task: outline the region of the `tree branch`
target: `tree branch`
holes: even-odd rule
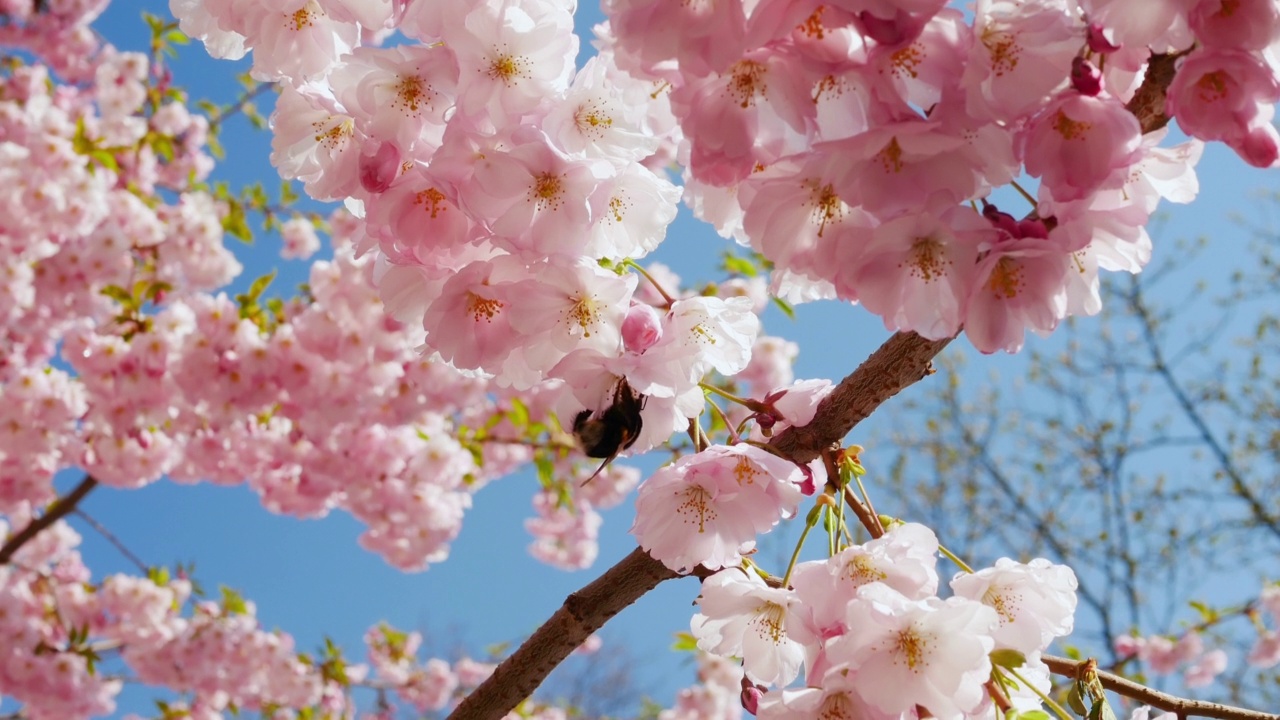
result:
[[[791,427],[776,436],[769,444],[781,454],[800,464],[808,463],[833,443],[839,442],[858,423],[867,417],[886,400],[932,373],[931,361],[953,339],[927,340],[912,332],[898,332],[892,336],[851,374],[842,380],[835,390],[820,403],[814,420],[804,427]]]
[[[662,582],[679,576],[641,549],[637,549],[585,587],[569,595],[562,606],[511,655],[498,665],[493,674],[463,700],[450,716],[451,720],[500,719],[537,689],[548,674],[588,637],[613,616]]]
[[[568,597],[564,604],[451,713],[448,720],[498,720],[536,690],[546,676],[592,633],[602,627],[606,621],[661,582],[679,576],[638,548],[593,582]],[[881,403],[930,373],[930,362],[951,340],[929,341],[913,333],[896,333],[839,384],[819,407],[814,421],[804,428],[788,428],[769,443],[797,463],[807,463],[831,445],[839,442],[857,423],[871,414]]]
[[[1175,713],[1180,719],[1191,716],[1231,720],[1280,720],[1280,715],[1208,702],[1182,698],[1157,691],[1107,671],[1096,670],[1096,676],[1105,689],[1135,700],[1160,710]],[[1079,661],[1043,654],[1042,659],[1053,674],[1076,678],[1081,667],[1090,661]]]
[[[0,549],[0,565],[8,564],[13,556],[20,548],[46,528],[72,511],[85,496],[97,486],[97,482],[92,476],[86,475],[84,479],[68,494],[54,501],[41,517],[33,519],[19,532],[8,539]]]

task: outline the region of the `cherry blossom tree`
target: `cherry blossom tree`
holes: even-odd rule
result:
[[[6,272],[0,496],[0,689],[32,720],[110,715],[124,679],[99,671],[103,653],[116,654],[135,680],[180,693],[163,718],[354,716],[353,687],[378,691],[377,716],[395,714],[392,700],[459,719],[566,716],[567,710],[531,697],[548,673],[620,610],[663,581],[690,574],[703,580],[688,642],[700,652],[698,680],[662,717],[1027,718],[1112,717],[1106,689],[1180,715],[1260,719],[1268,713],[1168,696],[1082,660],[1047,654],[1073,628],[1080,581],[1062,552],[971,566],[946,534],[905,513],[881,513],[850,431],[903,389],[933,374],[932,360],[961,332],[980,353],[1011,352],[1103,307],[1100,272],[1138,274],[1153,255],[1146,227],[1161,200],[1191,202],[1203,142],[1221,142],[1257,168],[1279,163],[1280,9],[1270,0],[1172,0],[1141,4],[1093,0],[980,1],[968,15],[939,0],[703,0],[678,4],[611,0],[591,40],[598,53],[579,69],[572,1],[477,0],[449,3],[373,0],[172,0],[176,23],[153,18],[149,53],[120,51],[91,31],[102,0],[0,4],[0,40],[14,48],[0,86],[0,168],[8,188],[0,228]],[[147,567],[95,581],[64,518],[99,485],[128,490],[163,480],[250,485],[268,510],[305,518],[341,509],[365,525],[360,544],[406,572],[444,562],[479,488],[530,463],[538,470],[533,556],[556,567],[584,568],[594,561],[602,510],[635,495],[635,551],[580,590],[500,664],[417,658],[422,636],[380,624],[366,633],[367,663],[350,663],[335,645],[314,656],[258,623],[253,602],[230,590],[206,597],[184,569]],[[843,380],[794,381],[786,347],[763,333],[760,314],[771,294],[784,306],[824,298],[864,304],[895,334]],[[240,194],[208,182],[216,124],[268,89],[279,93],[270,121],[273,165],[315,200],[343,204],[325,217],[294,212],[253,187]],[[679,203],[750,251],[738,279],[701,292],[644,258],[662,243]],[[313,264],[303,296],[270,297],[270,274],[233,298],[221,291],[241,269],[222,239],[249,233],[250,214],[280,233],[285,257],[309,257],[326,229],[335,255]],[[186,34],[217,58],[251,57],[254,87],[241,102],[202,117],[172,83],[164,52]],[[1197,662],[1187,684],[1217,675],[1222,656],[1196,648],[1191,632],[1178,639],[1114,636],[1115,652],[1155,663]],[[784,567],[766,567],[756,552],[759,538],[785,520],[800,524],[800,540]],[[674,457],[645,480],[613,459],[653,451]],[[51,480],[63,468],[81,468],[84,479],[59,498]],[[1260,639],[1257,663],[1276,656],[1273,631]],[[1175,144],[1167,136],[1171,118],[1192,138]],[[1274,611],[1274,592],[1261,591],[1255,607]],[[799,561],[805,540],[821,559]]]

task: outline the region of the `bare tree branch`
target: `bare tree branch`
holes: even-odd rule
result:
[[[1180,718],[1191,717],[1215,718],[1221,720],[1280,720],[1280,715],[1203,701],[1182,698],[1157,691],[1114,674],[1099,669],[1095,671],[1097,677],[1106,689],[1158,709],[1174,713]],[[1081,668],[1088,664],[1090,660],[1080,661],[1043,654],[1042,659],[1053,674],[1076,678]]]
[[[45,529],[74,510],[80,501],[97,486],[97,480],[87,474],[84,479],[68,494],[56,500],[41,517],[34,519],[18,533],[11,536],[0,548],[0,565],[8,564],[15,553],[24,545]]]

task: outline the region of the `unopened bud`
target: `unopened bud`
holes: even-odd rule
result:
[[[621,331],[625,349],[629,352],[639,354],[656,344],[662,338],[662,331],[661,318],[658,313],[652,306],[642,303],[635,303],[630,307],[622,324]]]
[[[1092,97],[1096,96],[1102,91],[1102,74],[1099,69],[1083,57],[1077,56],[1073,61],[1071,76],[1072,87],[1081,94]]]
[[[385,191],[397,177],[401,160],[400,151],[394,143],[388,142],[381,142],[372,153],[362,154],[359,160],[359,175],[362,188],[371,193],[380,193]]]

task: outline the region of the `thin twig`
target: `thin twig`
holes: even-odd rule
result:
[[[0,565],[6,565],[20,548],[35,537],[43,530],[75,509],[78,503],[97,486],[97,482],[92,476],[86,475],[84,479],[68,494],[54,501],[41,517],[33,519],[19,532],[8,539],[0,549]]]
[[[1215,718],[1221,720],[1280,720],[1280,715],[1203,701],[1183,698],[1157,691],[1109,672],[1098,669],[1096,674],[1103,687],[1119,695],[1133,699],[1157,709],[1174,713],[1180,718],[1191,717]],[[1076,678],[1080,668],[1089,662],[1047,655],[1042,655],[1042,659],[1053,674],[1072,678]]]
[[[145,576],[151,568],[135,554],[116,536],[105,527],[79,508],[75,508],[72,512],[108,541]]]

